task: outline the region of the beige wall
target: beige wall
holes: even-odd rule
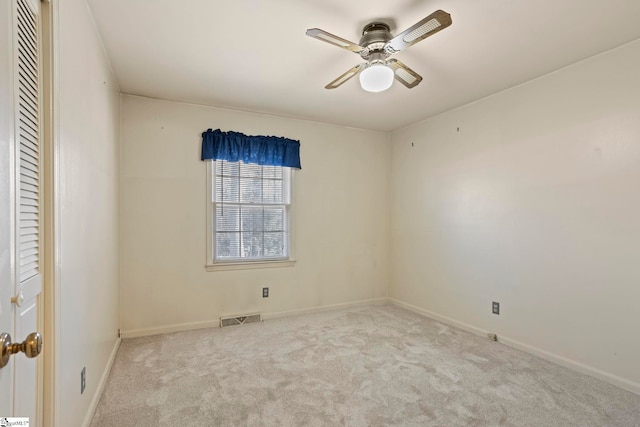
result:
[[[58,103],[56,107],[59,129],[59,157],[57,168],[59,179],[59,281],[59,309],[61,337],[58,343],[59,357],[57,426],[81,426],[87,415],[117,339],[118,319],[118,175],[119,91],[110,71],[85,0],[63,0],[54,3],[58,14],[57,55]],[[80,395],[80,371],[87,366],[87,389]]]
[[[389,138],[387,134],[277,117],[128,96],[122,96],[121,183],[121,243],[120,247],[121,283],[121,325],[126,335],[166,331],[177,325],[189,327],[217,324],[220,316],[256,312],[266,315],[385,297],[388,286]],[[206,272],[206,164],[200,160],[201,133],[208,128],[239,131],[251,135],[278,135],[300,140],[302,169],[294,174],[294,185],[296,266],[250,270]],[[262,299],[260,289],[270,286],[270,298]]]
[[[640,321],[640,192],[640,40],[519,86],[399,131],[392,134],[391,297],[437,315],[443,316],[480,330],[493,332],[511,343],[531,346],[530,350],[547,352],[555,357],[640,392],[640,342],[637,338]],[[501,316],[491,315],[491,301],[501,302]]]

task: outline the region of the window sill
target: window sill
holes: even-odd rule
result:
[[[269,268],[292,267],[296,264],[296,259],[287,259],[285,260],[271,260],[249,261],[218,262],[213,263],[212,261],[205,266],[207,272],[217,271],[234,270],[256,269]]]

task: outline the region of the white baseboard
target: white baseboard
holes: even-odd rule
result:
[[[617,376],[595,368],[572,360],[556,354],[543,350],[504,336],[499,335],[497,340],[501,343],[517,349],[534,355],[564,367],[586,374],[633,393],[640,394],[640,384]],[[481,329],[456,320],[412,305],[389,297],[388,301],[391,303],[427,317],[472,333],[481,336],[487,336],[488,332]]]
[[[122,338],[130,338],[170,333],[206,328],[219,327],[219,320],[206,321],[177,324],[151,328],[129,330],[121,332]],[[261,313],[261,318],[265,320],[296,315],[307,314],[346,308],[375,304],[384,304],[388,302],[387,298],[376,298],[374,299],[362,300],[353,302],[328,305],[316,307],[312,307],[281,312]]]
[[[83,427],[89,427],[94,416],[100,399],[102,395],[109,375],[119,348],[121,342],[121,338],[117,338],[109,358],[106,366],[102,374],[95,393],[92,399],[86,415],[84,420],[82,424]]]
[[[212,320],[210,321],[192,322],[188,323],[176,324],[150,328],[137,329],[126,331],[121,331],[122,338],[130,338],[155,335],[178,332],[200,329],[218,327],[220,326],[220,320]]]
[[[502,343],[512,347],[529,353],[565,367],[588,375],[604,381],[623,389],[640,395],[640,384],[617,376],[598,369],[564,357],[529,345],[507,337],[498,336],[498,340]]]
[[[473,326],[456,320],[418,307],[392,298],[388,298],[388,302],[407,309],[408,310],[424,316],[458,328],[477,335],[486,336],[488,332]]]
[[[262,319],[265,320],[273,319],[298,315],[316,313],[324,312],[334,310],[350,308],[368,305],[381,304],[386,304],[389,300],[386,298],[375,298],[373,299],[363,300],[345,303],[340,303],[315,307],[311,307],[307,308],[278,312],[266,313],[262,313]]]

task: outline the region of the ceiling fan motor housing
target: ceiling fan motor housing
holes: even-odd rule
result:
[[[389,55],[384,49],[385,44],[392,39],[389,26],[382,22],[373,22],[364,26],[359,45],[365,48],[361,53],[362,58],[366,60],[380,60],[384,61]]]

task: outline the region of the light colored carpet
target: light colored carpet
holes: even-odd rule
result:
[[[119,351],[91,426],[491,426],[640,426],[640,396],[511,348],[425,318],[394,305],[363,307],[266,321],[261,323],[124,340]]]

